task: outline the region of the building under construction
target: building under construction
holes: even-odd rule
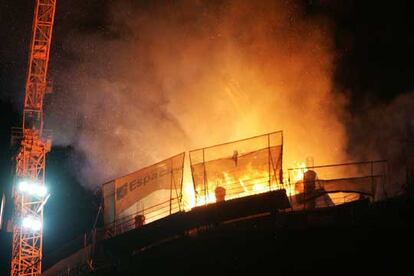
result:
[[[408,259],[399,249],[402,242],[411,243],[412,204],[408,196],[389,198],[387,191],[387,161],[375,161],[302,167],[283,170],[283,132],[276,132],[230,143],[194,150],[189,152],[193,192],[189,194],[184,175],[184,161],[186,154],[182,153],[104,184],[102,188],[102,225],[93,229],[82,237],[45,256],[44,263],[44,275],[133,275],[141,273],[182,275],[198,273],[205,274],[217,274],[247,272],[255,272],[287,274],[306,272],[315,272],[329,275],[404,270]]]
[[[412,194],[413,172],[407,164],[406,189],[397,195],[389,191],[391,181],[387,161],[381,160],[334,164],[315,165],[312,160],[301,166],[290,168],[283,164],[283,133],[280,131],[181,153],[103,184],[101,191],[101,206],[94,225],[88,233],[52,252],[43,255],[43,209],[50,195],[45,187],[46,157],[52,148],[50,132],[44,129],[44,98],[51,90],[48,68],[57,0],[35,0],[31,41],[30,45],[21,126],[13,129],[12,138],[15,149],[15,182],[12,190],[14,207],[10,225],[12,237],[11,275],[133,275],[142,273],[183,275],[190,274],[268,273],[275,274],[313,273],[322,274],[379,274],[411,271],[409,253],[413,245],[412,229],[414,225],[412,215],[413,207]],[[0,228],[6,199],[3,194],[0,206]],[[406,163],[414,162],[407,157]]]

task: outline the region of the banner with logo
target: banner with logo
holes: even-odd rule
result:
[[[183,174],[184,157],[185,153],[180,154],[172,157],[150,166],[116,179],[104,185],[103,190],[104,208],[105,206],[104,214],[105,224],[120,218],[120,214],[131,206],[144,199],[154,192],[162,190],[167,190],[171,192],[162,193],[165,198],[157,198],[158,203],[173,200],[169,197],[181,194]],[[157,201],[152,204],[156,205]]]

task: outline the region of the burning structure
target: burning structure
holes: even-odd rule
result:
[[[155,272],[168,271],[175,262],[168,257],[172,254],[180,259],[187,274],[199,265],[214,265],[227,271],[249,270],[254,268],[253,262],[260,261],[279,256],[265,245],[264,237],[273,233],[295,233],[304,227],[326,227],[333,219],[337,225],[349,227],[373,205],[386,199],[386,161],[375,161],[295,168],[289,169],[284,177],[283,168],[283,132],[276,132],[260,136],[191,151],[190,162],[193,190],[192,196],[184,192],[189,183],[184,183],[184,152],[128,175],[118,178],[103,185],[102,192],[104,225],[91,233],[77,249],[68,247],[49,258],[49,268],[43,275],[81,275],[93,272],[104,275],[142,271]],[[199,255],[202,259],[190,257],[192,253],[177,254],[180,249]],[[277,247],[284,248],[285,241],[270,242]],[[214,258],[207,252],[209,248],[216,251]],[[249,251],[234,252],[239,247]],[[231,260],[227,260],[229,249],[232,253]],[[258,244],[264,246],[261,253]],[[247,248],[233,243],[245,244]]]
[[[48,273],[75,272],[80,264],[96,272],[129,272],[127,259],[142,260],[162,248],[180,248],[187,238],[200,241],[200,237],[212,242],[215,233],[224,233],[236,225],[249,230],[249,237],[254,237],[253,225],[264,224],[257,233],[278,233],[299,221],[304,225],[315,225],[326,220],[340,219],[342,210],[346,215],[343,221],[354,223],[354,209],[373,205],[386,197],[387,163],[382,161],[316,166],[311,162],[296,166],[294,160],[301,160],[306,155],[317,156],[323,165],[339,160],[343,161],[347,139],[343,117],[347,103],[346,95],[339,94],[332,78],[337,56],[334,49],[329,22],[313,17],[298,5],[285,1],[274,2],[268,1],[189,1],[174,1],[166,5],[154,5],[144,1],[135,8],[131,1],[117,1],[103,12],[103,32],[90,36],[80,32],[69,36],[70,43],[63,43],[70,54],[70,59],[79,61],[71,68],[63,65],[65,74],[58,74],[58,84],[69,92],[66,97],[55,98],[51,114],[59,114],[60,119],[52,118],[57,134],[57,144],[72,145],[88,159],[80,171],[90,184],[99,183],[175,153],[205,145],[252,135],[278,125],[287,131],[291,144],[284,148],[290,154],[283,156],[283,137],[280,132],[226,144],[191,151],[187,158],[180,154],[105,184],[103,188],[103,226],[89,239],[83,240],[83,249],[58,263],[50,261]],[[363,158],[372,158],[374,150],[369,147],[361,151]],[[372,116],[382,130],[382,120]],[[150,266],[145,262],[141,262],[140,270]],[[223,236],[241,240],[236,234]],[[190,161],[189,166],[184,166],[185,159]],[[35,54],[45,60],[46,55]],[[219,126],[226,126],[212,133]],[[388,147],[395,151],[396,145]],[[324,216],[325,211],[332,215]]]

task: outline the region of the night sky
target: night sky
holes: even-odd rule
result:
[[[382,126],[394,125],[394,123],[372,122],[372,116],[378,110],[403,113],[398,119],[406,121],[406,133],[411,133],[414,123],[410,106],[404,106],[404,110],[389,108],[399,96],[406,95],[410,98],[414,84],[413,77],[414,69],[414,19],[411,1],[309,0],[307,1],[291,1],[303,8],[303,17],[322,17],[332,26],[335,55],[334,82],[335,88],[347,98],[347,115],[343,118],[349,137],[349,152],[353,151],[353,142],[363,139],[365,131],[382,133]],[[10,146],[10,131],[12,126],[20,126],[20,121],[26,71],[28,48],[31,32],[33,1],[24,0],[2,1],[0,5],[0,182],[0,191],[9,195],[13,177],[12,158],[13,152]],[[77,176],[79,164],[82,164],[84,157],[70,145],[53,147],[47,158],[47,182],[52,195],[45,209],[44,250],[45,254],[73,239],[92,227],[99,204],[94,194],[82,186]],[[79,62],[78,57],[64,47],[67,40],[66,35],[75,31],[84,34],[104,34],[115,38],[121,34],[113,33],[108,28],[107,12],[113,1],[99,0],[67,0],[58,2],[51,56],[49,76],[52,80],[65,73],[65,68],[74,68]],[[0,233],[0,272],[2,276],[9,266],[4,259],[11,250],[10,235],[5,233],[3,229]],[[64,96],[65,89],[60,82],[54,82],[54,97]],[[143,1],[137,8],[143,8],[147,5],[169,5],[169,1]],[[409,134],[404,134],[404,139],[410,139]],[[379,134],[382,143],[387,140]]]

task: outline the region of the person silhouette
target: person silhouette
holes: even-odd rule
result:
[[[217,186],[215,190],[215,192],[216,202],[220,202],[225,201],[226,189],[224,187],[218,186]]]

